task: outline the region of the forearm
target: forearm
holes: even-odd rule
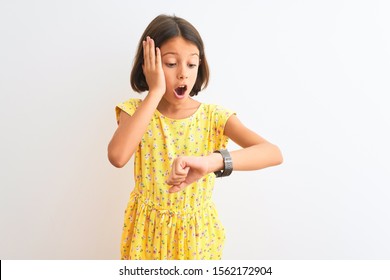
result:
[[[196,181],[210,173],[224,169],[223,156],[219,153],[212,153],[206,156],[182,156],[175,159],[172,165],[171,173],[166,182],[167,184],[172,186],[169,190],[169,192],[178,192],[188,185]],[[283,161],[282,156],[278,147],[268,142],[263,142],[243,149],[231,152],[231,155],[233,163],[233,170],[256,170],[279,164]]]
[[[265,143],[258,144],[245,148],[239,150],[231,151],[230,153],[232,158],[234,171],[255,170],[261,169],[272,166],[277,165],[282,163],[283,159],[282,155],[278,147],[268,142],[263,142]],[[208,171],[209,173],[224,169],[223,159],[220,153],[213,153],[204,158],[207,162],[208,166]]]
[[[140,142],[157,107],[161,98],[149,93],[142,102],[135,112],[131,117],[121,118],[120,125],[115,132],[108,146],[108,156],[111,163],[117,167],[123,167],[131,158]]]
[[[265,142],[260,144],[254,145],[240,150],[232,151],[231,154],[233,162],[233,170],[256,170],[264,168],[281,164],[283,160],[283,158],[279,148],[276,146],[268,142]]]

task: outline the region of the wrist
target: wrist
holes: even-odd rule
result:
[[[222,156],[223,162],[223,168],[220,169],[214,172],[217,178],[218,177],[224,177],[228,176],[232,173],[233,169],[233,163],[232,158],[228,150],[224,149],[220,149],[213,152],[219,154]]]
[[[162,98],[163,94],[162,96],[158,91],[149,91],[147,97],[146,95],[145,100],[147,100],[152,103],[157,107],[157,106],[160,102]]]
[[[218,171],[223,169],[224,168],[224,164],[222,155],[218,153],[212,153],[204,158],[208,159],[207,160],[207,164],[208,168],[207,173],[210,173]]]
[[[148,93],[148,96],[152,96],[160,99],[161,101],[161,99],[165,93],[165,91],[164,90],[154,89],[150,89]]]

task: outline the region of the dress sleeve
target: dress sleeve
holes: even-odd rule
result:
[[[214,129],[215,135],[214,146],[215,144],[214,150],[225,149],[227,145],[229,139],[228,137],[224,135],[224,129],[226,124],[228,120],[231,116],[236,114],[235,112],[222,107],[217,105],[214,110],[213,115],[215,127]]]
[[[119,123],[120,112],[121,110],[132,116],[142,101],[141,99],[130,99],[126,101],[118,104],[115,108],[116,114],[116,118],[118,125]]]

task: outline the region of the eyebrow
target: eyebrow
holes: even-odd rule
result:
[[[178,55],[178,53],[174,52],[166,52],[168,53],[164,53],[162,56],[162,57],[169,54],[174,55]],[[199,54],[197,53],[193,53],[189,55],[192,56],[197,55],[199,58]]]

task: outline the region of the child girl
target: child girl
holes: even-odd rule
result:
[[[115,167],[124,167],[135,152],[134,167],[135,187],[131,194],[128,206],[125,212],[125,218],[121,244],[121,259],[221,259],[225,233],[212,200],[212,194],[215,178],[227,176],[234,170],[255,170],[282,163],[282,155],[277,147],[243,125],[233,112],[220,106],[201,103],[192,98],[208,84],[209,70],[202,40],[197,30],[187,20],[174,16],[159,15],[149,24],[140,40],[131,75],[131,86],[137,92],[149,91],[144,99],[131,99],[119,104],[116,108],[118,126],[108,146],[108,158]],[[243,148],[230,152],[225,149],[229,138]]]

